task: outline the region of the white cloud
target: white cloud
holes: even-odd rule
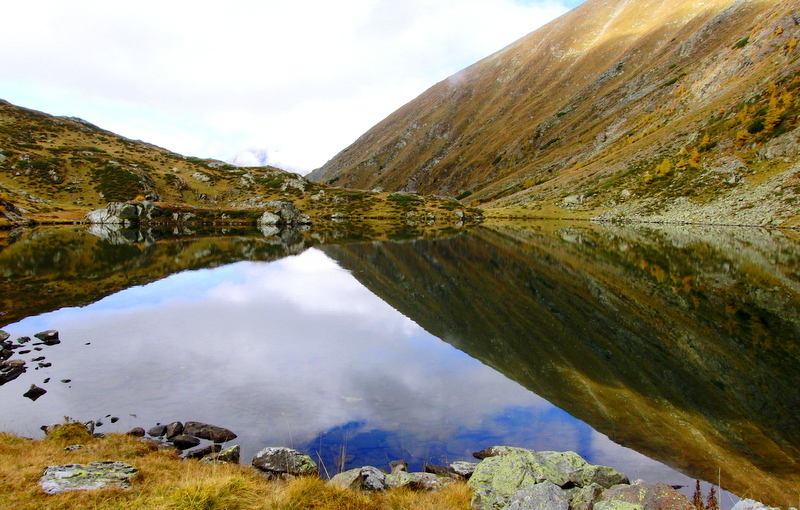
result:
[[[128,137],[139,138],[181,153],[223,159],[250,148],[262,148],[275,155],[275,163],[306,170],[319,166],[373,125],[436,82],[508,44],[565,11],[564,1],[516,2],[509,0],[413,0],[401,3],[384,0],[350,0],[332,3],[316,0],[292,2],[236,0],[228,3],[144,0],[136,4],[87,0],[66,3],[53,0],[34,0],[6,5],[4,30],[0,34],[0,97],[16,104],[61,115],[75,115]]]

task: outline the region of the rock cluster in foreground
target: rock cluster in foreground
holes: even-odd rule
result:
[[[375,492],[401,488],[423,491],[437,490],[464,479],[473,490],[472,510],[695,510],[687,498],[672,487],[663,483],[649,484],[642,481],[630,482],[625,475],[609,467],[590,464],[575,452],[538,451],[517,447],[495,446],[473,454],[480,463],[459,461],[443,466],[426,464],[424,472],[409,472],[405,460],[390,463],[391,472],[370,465],[345,471],[334,476],[329,483],[341,488],[365,492]],[[39,483],[42,491],[51,494],[108,487],[130,488],[129,479],[137,474],[135,467],[120,461],[107,461],[81,465],[73,464],[46,467]],[[184,456],[212,463],[238,463],[238,445],[221,451],[219,443],[235,438],[235,434],[224,428],[198,422],[174,423],[152,427],[148,434],[169,439],[170,448],[177,447],[181,436],[217,441],[212,448],[202,448]],[[318,465],[307,455],[287,447],[267,447],[257,453],[251,463],[254,470],[268,480],[288,479],[305,476],[319,476]],[[776,510],[754,501],[744,499],[731,510]],[[129,434],[144,436],[144,429],[136,429]],[[71,445],[66,450],[79,450],[81,445]]]

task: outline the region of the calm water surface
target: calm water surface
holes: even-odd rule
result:
[[[81,231],[49,231],[10,242],[0,254],[5,294],[41,289],[41,312],[2,327],[15,338],[50,329],[60,330],[61,344],[14,356],[28,361],[29,372],[0,387],[0,429],[40,438],[39,427],[67,417],[104,422],[99,431],[121,431],[173,421],[204,421],[236,431],[245,463],[263,446],[291,445],[321,460],[329,471],[364,465],[384,466],[403,457],[417,470],[424,464],[471,459],[471,452],[503,443],[543,450],[575,450],[593,463],[612,465],[632,478],[693,486],[693,477],[711,479],[698,456],[750,472],[730,474],[732,486],[752,475],[790,480],[797,472],[794,446],[769,432],[780,423],[778,406],[742,429],[722,424],[695,394],[708,391],[727,410],[724,393],[742,388],[685,390],[679,372],[646,351],[668,352],[677,345],[675,365],[687,367],[686,350],[694,345],[691,335],[720,335],[692,314],[708,317],[715,297],[709,294],[717,284],[744,284],[736,257],[722,260],[715,254],[726,235],[675,238],[658,232],[658,243],[670,242],[672,253],[640,233],[538,227],[464,233],[445,239],[395,243],[322,244],[296,240],[285,252],[264,256],[263,240],[228,241],[242,248],[235,257],[214,257],[228,248],[163,242],[110,245]],[[769,237],[778,246],[766,265],[760,265],[768,246],[755,246],[748,274],[768,286],[720,298],[738,324],[728,325],[729,341],[738,346],[737,330],[745,321],[759,360],[796,335],[791,322],[770,322],[781,309],[791,319],[797,315],[797,273],[784,268],[793,255],[794,239]],[[681,257],[691,251],[708,272],[702,280]],[[35,402],[21,396],[32,383],[48,390]],[[720,343],[708,363],[743,355],[715,352],[729,348]],[[754,335],[752,305],[762,310],[760,333]],[[773,448],[785,455],[776,462],[756,457]],[[674,316],[678,308],[683,318],[646,317],[648,309]],[[69,281],[76,288],[72,302],[58,282]],[[602,341],[613,343],[634,357],[626,360]],[[210,269],[179,270],[193,260]],[[75,247],[84,246],[97,268],[88,267],[85,255]],[[732,453],[728,443],[744,443],[743,452]],[[653,249],[661,253],[662,261],[646,260]],[[649,329],[654,322],[671,329],[660,333]],[[34,369],[40,356],[53,366]],[[652,299],[644,308],[625,303]],[[9,299],[4,303],[12,317],[16,305]],[[102,284],[128,274],[116,286]],[[130,280],[148,284],[126,288]],[[740,413],[739,401],[727,406]]]

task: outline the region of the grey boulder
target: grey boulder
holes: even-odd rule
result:
[[[342,488],[365,492],[376,492],[386,490],[386,473],[372,466],[364,466],[366,467],[352,469],[335,475],[330,481],[331,484]]]
[[[59,494],[72,491],[101,489],[107,487],[114,487],[124,489],[131,489],[129,479],[136,475],[137,470],[129,464],[117,461],[109,461],[105,462],[93,462],[87,465],[74,464],[49,466],[45,470],[38,483],[45,494]]]
[[[258,452],[254,457],[252,461],[252,466],[268,479],[279,478],[285,478],[288,476],[312,476],[317,475],[318,471],[317,465],[309,456],[291,448],[281,447],[267,447]]]
[[[507,507],[510,510],[569,510],[570,503],[562,489],[558,486],[550,482],[546,481],[531,487],[528,487],[516,492],[510,496]]]
[[[223,443],[234,439],[238,436],[228,429],[199,422],[189,421],[183,427],[183,434],[189,435],[214,442],[215,443]]]

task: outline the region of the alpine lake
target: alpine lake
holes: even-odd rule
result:
[[[70,418],[96,422],[98,432],[120,432],[178,421],[201,421],[234,430],[245,463],[264,446],[290,446],[312,456],[328,474],[364,465],[386,468],[391,460],[406,459],[411,467],[472,459],[471,453],[498,444],[543,450],[576,451],[591,463],[611,466],[634,479],[678,485],[690,496],[696,479],[725,488],[720,501],[726,509],[742,496],[785,508],[800,503],[800,232],[744,228],[532,222],[500,223],[436,232],[402,228],[378,241],[366,229],[350,230],[346,224],[267,236],[256,230],[114,230],[95,227],[42,227],[0,233],[0,328],[21,342],[11,358],[25,360],[27,371],[0,386],[0,429],[36,439],[44,435],[40,427]],[[36,340],[33,334],[57,329],[61,342],[52,346]],[[35,400],[22,396],[33,384],[47,391]]]

